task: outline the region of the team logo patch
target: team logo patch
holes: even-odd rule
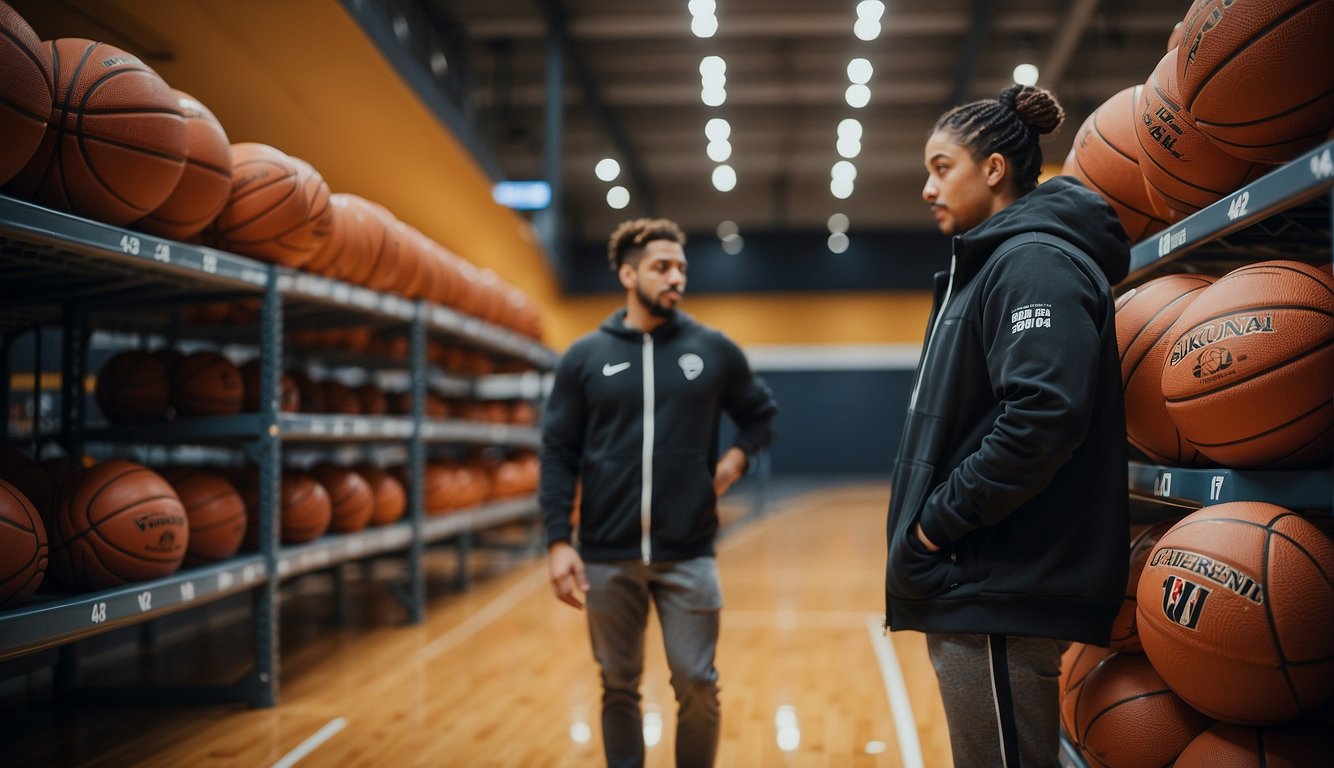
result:
[[[1045,303],[1023,305],[1010,312],[1010,328],[1012,335],[1035,328],[1050,328],[1052,323],[1052,305]]]
[[[1166,616],[1175,623],[1188,629],[1195,630],[1207,598],[1211,594],[1211,590],[1177,576],[1167,576],[1164,582],[1163,611]]]
[[[702,372],[704,364],[702,359],[699,355],[692,353],[687,353],[680,356],[678,363],[687,379],[692,381],[698,377]]]
[[[1196,365],[1192,368],[1192,373],[1195,378],[1202,378],[1218,373],[1231,367],[1233,363],[1233,357],[1230,351],[1222,347],[1212,347],[1204,350],[1198,357]]]

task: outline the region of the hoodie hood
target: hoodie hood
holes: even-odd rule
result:
[[[600,327],[601,331],[623,338],[637,341],[643,336],[643,331],[628,327],[624,322],[627,312],[626,307],[621,307],[606,318]],[[696,323],[692,317],[678,309],[675,313],[656,328],[649,333],[656,339],[667,338],[677,333],[683,328]]]
[[[1098,264],[1112,285],[1119,283],[1127,274],[1129,263],[1128,238],[1113,208],[1100,196],[1070,176],[1059,176],[1040,185],[971,231],[955,238],[955,250],[959,257],[958,268],[966,279],[975,274],[1001,243],[1013,236],[1029,232],[1043,232],[1062,238],[1083,250]]]

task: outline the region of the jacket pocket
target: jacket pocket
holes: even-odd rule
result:
[[[914,531],[920,516],[920,511],[928,495],[933,469],[928,465],[908,462],[902,464],[893,491],[895,498],[892,508],[898,512],[891,520],[888,545],[888,591],[893,596],[908,599],[924,599],[944,593],[956,582],[955,564],[950,547],[943,547],[937,552],[929,552],[916,538]]]
[[[601,459],[585,461],[582,468],[582,488],[580,543],[604,547],[638,547],[640,533],[639,518],[641,483],[639,458],[605,457]]]
[[[675,549],[688,549],[711,538],[717,530],[716,499],[713,486],[713,470],[703,453],[659,454],[654,455],[652,529],[654,540]]]

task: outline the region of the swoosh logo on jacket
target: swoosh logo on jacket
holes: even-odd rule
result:
[[[613,365],[611,364],[604,364],[602,371],[602,375],[609,377],[627,369],[631,366],[631,362],[627,361]]]

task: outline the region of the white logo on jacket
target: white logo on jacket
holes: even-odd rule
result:
[[[692,353],[687,353],[680,356],[678,362],[687,380],[695,380],[702,372],[704,363],[702,359],[699,355]]]
[[[602,373],[607,378],[627,369],[631,366],[631,362],[627,361],[614,365],[609,363],[603,364]]]
[[[1052,323],[1051,312],[1051,304],[1041,303],[1039,304],[1028,304],[1011,311],[1010,315],[1011,333],[1014,334],[1034,328],[1050,328]]]

